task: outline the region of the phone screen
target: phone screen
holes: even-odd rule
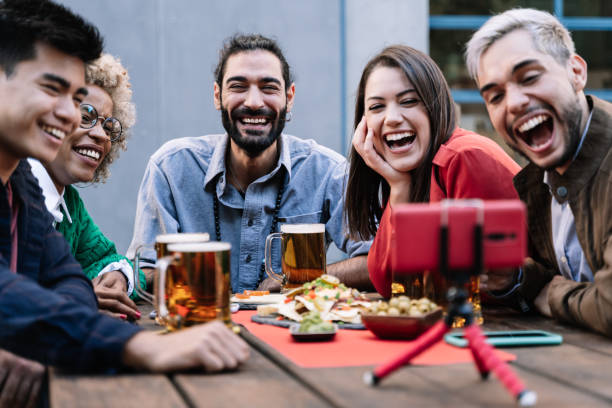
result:
[[[488,332],[486,335],[487,338],[506,338],[511,337],[509,338],[532,337],[545,337],[550,335],[546,332],[532,331],[526,331],[522,332],[516,331],[514,332]]]
[[[562,340],[562,336],[557,334],[539,330],[515,330],[511,331],[484,332],[483,334],[486,338],[488,343],[497,347],[501,347],[547,345],[554,345],[561,344]],[[462,332],[456,332],[445,335],[444,340],[450,344],[461,347],[467,347],[468,342]]]

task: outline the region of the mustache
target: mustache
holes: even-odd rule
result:
[[[232,117],[235,119],[239,119],[243,117],[250,116],[255,116],[266,117],[272,120],[276,119],[276,112],[271,109],[267,108],[261,108],[256,110],[246,107],[242,106],[242,107],[237,108],[232,111]]]

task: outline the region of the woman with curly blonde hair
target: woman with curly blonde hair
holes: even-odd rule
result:
[[[123,319],[140,317],[138,309],[129,296],[135,296],[132,266],[125,256],[118,254],[114,243],[105,237],[90,217],[77,191],[71,184],[82,182],[105,182],[110,173],[109,165],[117,159],[121,149],[126,150],[128,132],[135,122],[135,109],[131,100],[132,92],[127,72],[118,59],[108,54],[104,54],[86,68],[87,95],[81,103],[81,126],[65,138],[57,156],[52,162],[44,163],[30,159],[32,170],[43,191],[47,208],[54,218],[57,230],[63,234],[70,245],[74,256],[81,265],[85,273],[93,282],[100,310]],[[141,277],[140,282],[146,281]]]

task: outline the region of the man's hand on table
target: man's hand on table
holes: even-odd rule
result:
[[[269,277],[265,279],[259,284],[259,285],[257,289],[259,291],[264,291],[266,290],[271,292],[280,292],[280,284],[278,281]]]
[[[0,407],[34,407],[37,401],[45,371],[45,367],[37,362],[25,359],[15,355],[7,351],[0,349]]]
[[[94,291],[98,299],[99,307],[100,311],[111,316],[123,319],[129,317],[133,319],[140,319],[140,313],[135,303],[127,296],[127,282],[124,274],[120,271],[111,271],[95,278],[92,281],[94,287]]]
[[[160,335],[153,332],[140,332],[130,339],[125,346],[123,356],[124,363],[129,366],[155,372],[164,372],[181,370],[193,368],[203,368],[207,371],[212,372],[236,368],[249,357],[249,346],[221,322],[214,321],[203,325],[200,325],[165,335]]]
[[[484,291],[495,292],[505,292],[510,290],[516,283],[516,275],[518,272],[517,268],[503,268],[499,269],[495,269],[487,270],[485,274],[480,275],[480,289]]]
[[[543,315],[548,317],[552,317],[552,312],[548,300],[548,293],[551,283],[557,280],[566,280],[562,275],[556,275],[551,282],[550,282],[543,287],[540,292],[536,297],[534,301],[534,305],[539,312]]]

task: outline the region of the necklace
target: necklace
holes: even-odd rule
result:
[[[228,169],[227,173],[229,177],[228,178],[228,182],[230,176],[233,181],[233,183],[232,183],[236,189],[240,192],[243,197],[245,196],[246,192],[246,188],[243,187],[239,182],[234,175],[233,171],[232,171]]]
[[[283,182],[280,187],[277,195],[274,209],[272,214],[273,216],[271,228],[269,233],[271,234],[275,232],[278,224],[278,215],[280,208],[281,199],[284,191],[285,186]],[[220,221],[219,210],[219,201],[215,191],[213,191],[213,204],[215,227],[216,240],[221,241]],[[265,275],[265,264],[263,260],[260,269],[260,275],[259,280],[261,281]]]

